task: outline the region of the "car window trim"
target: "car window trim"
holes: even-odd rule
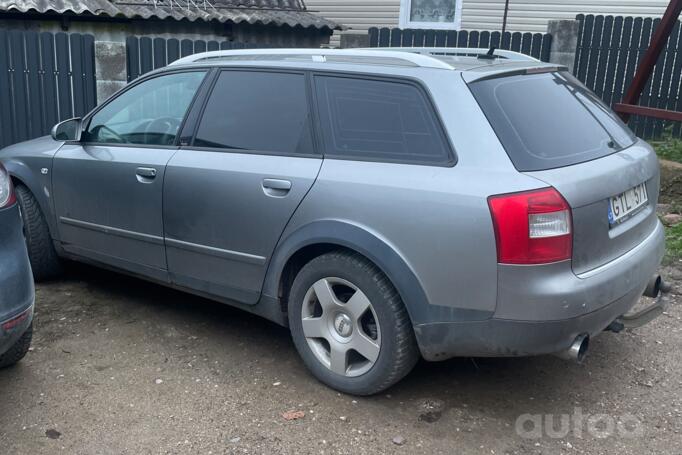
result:
[[[200,111],[195,122],[190,144],[179,146],[183,150],[204,151],[226,153],[253,155],[278,156],[285,156],[320,159],[323,157],[319,149],[316,129],[314,120],[315,116],[310,95],[312,90],[311,84],[312,80],[309,76],[310,71],[299,69],[290,68],[239,66],[229,67],[217,67],[215,76],[214,76],[200,107]],[[269,151],[241,149],[222,147],[216,147],[196,146],[195,142],[199,127],[205,113],[206,108],[220,76],[224,72],[251,72],[262,73],[293,74],[303,76],[305,85],[305,93],[309,110],[309,126],[311,130],[313,151],[310,153],[304,153]]]
[[[196,72],[204,72],[205,76],[195,93],[193,98],[189,105],[181,122],[178,132],[180,133],[196,99],[206,82],[214,71],[212,68],[179,68],[181,69],[167,70],[156,72],[152,72],[147,75],[139,77],[134,81],[130,83],[101,105],[98,106],[90,112],[83,118],[81,131],[85,132],[89,128],[92,117],[122,95],[133,88],[149,80],[172,74]],[[75,141],[68,141],[65,143],[78,144],[84,147],[88,146],[125,147],[146,148],[161,149],[170,150],[178,148],[178,141],[180,134],[177,134],[173,144],[169,145],[139,144],[131,143],[115,143],[97,142]]]
[[[315,97],[315,115],[321,138],[321,152],[325,159],[330,159],[346,161],[374,162],[381,163],[413,165],[441,167],[455,167],[458,161],[457,155],[439,111],[436,106],[431,92],[425,84],[419,79],[405,76],[377,75],[365,73],[311,70],[311,77],[312,91]],[[320,105],[317,99],[317,92],[315,81],[315,76],[347,78],[358,80],[367,80],[411,85],[419,90],[436,121],[435,126],[445,145],[448,156],[446,161],[441,162],[382,158],[376,156],[366,157],[352,157],[326,153],[326,148],[319,109]]]

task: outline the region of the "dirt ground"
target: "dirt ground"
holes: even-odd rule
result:
[[[0,454],[313,453],[603,454],[682,453],[682,268],[667,268],[663,273],[674,286],[667,312],[647,327],[619,334],[605,333],[593,341],[590,355],[582,366],[550,356],[520,359],[459,359],[438,363],[420,363],[406,379],[382,395],[363,399],[342,395],[318,383],[304,369],[285,329],[243,312],[196,297],[106,271],[74,266],[64,280],[38,286],[33,349],[18,366],[0,371]],[[302,419],[286,421],[281,414],[294,409],[306,413]]]

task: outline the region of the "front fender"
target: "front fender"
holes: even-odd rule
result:
[[[419,323],[428,307],[427,299],[421,284],[407,262],[393,246],[368,229],[342,220],[319,220],[303,226],[294,231],[280,242],[270,262],[264,283],[263,294],[271,298],[277,296],[282,273],[287,262],[296,252],[307,246],[315,244],[334,244],[351,249],[365,256],[380,268],[390,279],[398,291],[414,324]]]
[[[10,146],[0,151],[0,160],[12,177],[22,182],[32,193],[36,199],[45,218],[52,238],[58,239],[56,221],[53,207],[51,189],[51,175],[53,159],[63,142],[54,141],[51,137],[47,136]],[[46,168],[46,173],[41,172]]]

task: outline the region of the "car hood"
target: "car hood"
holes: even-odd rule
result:
[[[27,141],[11,145],[0,150],[0,159],[5,160],[28,156],[33,156],[52,157],[61,147],[65,143],[62,141],[56,141],[50,136],[48,135]]]

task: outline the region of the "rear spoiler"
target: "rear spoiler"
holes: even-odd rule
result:
[[[561,65],[540,63],[533,65],[529,65],[528,62],[512,62],[508,63],[495,65],[488,65],[474,68],[470,70],[462,72],[462,77],[466,83],[470,83],[484,80],[517,75],[538,74],[563,71],[568,71],[568,67]]]

